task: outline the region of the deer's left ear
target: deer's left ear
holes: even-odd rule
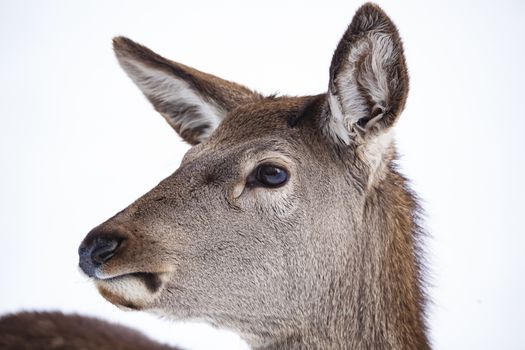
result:
[[[378,6],[369,3],[362,6],[356,13],[351,23],[335,51],[330,68],[330,77],[329,90],[327,95],[330,112],[325,127],[330,135],[336,139],[348,144],[355,138],[369,139],[391,127],[395,122],[404,107],[408,91],[408,78],[401,40],[394,24]]]
[[[192,146],[206,140],[227,114],[231,110],[243,104],[252,102],[262,98],[259,94],[250,90],[243,86],[197,70],[179,63],[166,59],[147,48],[124,37],[118,37],[113,40],[114,51],[121,66],[155,108],[167,121],[180,136]]]

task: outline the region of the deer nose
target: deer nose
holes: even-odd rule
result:
[[[91,238],[89,234],[81,244],[78,250],[79,256],[79,267],[90,277],[94,277],[96,268],[97,268],[111,259],[116,253],[123,239],[123,238],[116,235],[106,235],[102,237],[97,237]]]

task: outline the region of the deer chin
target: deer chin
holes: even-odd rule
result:
[[[155,301],[159,296],[167,283],[169,279],[169,273],[165,272],[158,273],[142,272],[136,272],[104,278],[95,278],[95,284],[100,294],[107,300],[118,307],[125,310],[143,310],[154,304]]]

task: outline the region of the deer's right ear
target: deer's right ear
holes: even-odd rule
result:
[[[119,63],[133,81],[157,110],[187,143],[194,145],[200,143],[208,137],[231,109],[248,102],[261,98],[261,96],[245,87],[166,59],[143,46],[125,37],[115,37],[113,41],[114,50]]]

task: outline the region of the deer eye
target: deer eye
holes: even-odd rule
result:
[[[264,164],[260,164],[255,170],[248,178],[248,185],[253,186],[258,186],[274,188],[279,187],[283,185],[287,182],[288,178],[288,172],[284,169],[280,167],[272,165]]]

